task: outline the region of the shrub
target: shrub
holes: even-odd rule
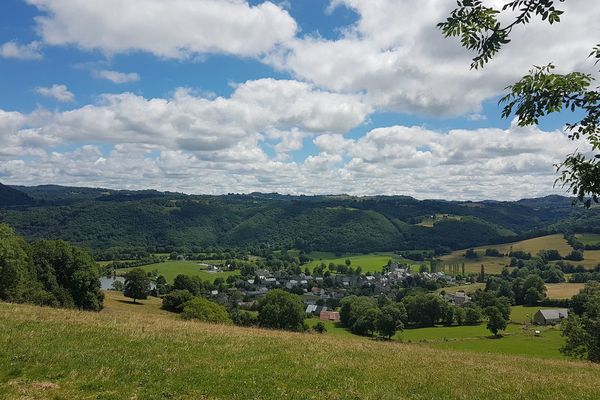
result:
[[[288,293],[280,289],[276,289],[269,292],[259,300],[258,309],[259,313],[258,318],[260,326],[268,328],[282,329],[296,331],[300,331],[304,330],[304,320],[305,316],[304,307],[300,296]]]
[[[162,308],[166,310],[179,313],[183,310],[184,304],[188,302],[194,298],[193,294],[187,290],[183,289],[184,290],[175,290],[165,295],[162,300]]]
[[[324,323],[319,321],[314,327],[313,330],[318,333],[322,334],[326,332],[328,332]]]
[[[232,322],[225,308],[218,304],[201,297],[196,297],[184,304],[181,316],[184,319],[188,320],[195,319],[206,322],[226,324],[231,324]]]

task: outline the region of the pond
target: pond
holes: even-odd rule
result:
[[[101,290],[113,290],[113,282],[118,281],[124,283],[125,281],[124,277],[120,276],[110,276],[108,277],[104,276],[100,278],[101,286]],[[153,281],[150,284],[150,289],[152,290],[156,289],[156,285]]]
[[[124,283],[125,279],[123,277],[119,276],[112,276],[108,277],[104,276],[100,278],[101,285],[101,289],[104,290],[112,290],[113,288],[113,282],[118,281]]]

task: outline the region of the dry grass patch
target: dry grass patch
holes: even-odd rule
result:
[[[551,299],[569,299],[579,292],[585,285],[584,283],[558,283],[554,284],[548,283],[546,284],[547,292],[547,297]]]

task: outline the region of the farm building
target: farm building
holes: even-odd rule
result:
[[[339,321],[340,317],[339,312],[333,311],[321,311],[319,315],[320,320]]]
[[[457,306],[462,306],[470,302],[471,301],[471,297],[466,294],[465,292],[459,291],[453,294],[445,293],[444,298],[451,304],[453,304]]]
[[[310,314],[319,315],[323,312],[326,312],[328,308],[326,306],[308,305],[305,311],[307,313],[305,314]]]
[[[535,324],[540,325],[546,325],[559,323],[563,319],[568,317],[568,309],[556,309],[554,310],[538,310],[534,315],[533,319]]]

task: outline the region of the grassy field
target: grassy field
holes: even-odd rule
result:
[[[447,292],[448,293],[454,293],[459,291],[463,291],[467,293],[467,294],[470,293],[474,292],[478,289],[482,289],[482,291],[485,287],[485,283],[471,283],[473,284],[468,284],[462,285],[452,286],[441,288],[436,291],[438,294],[443,291]]]
[[[584,283],[563,283],[551,284],[546,284],[547,292],[547,297],[551,299],[569,299],[579,292],[585,285]]]
[[[455,251],[448,255],[441,257],[445,264],[460,264],[465,263],[465,270],[469,273],[479,273],[481,264],[484,264],[486,272],[492,274],[499,274],[503,267],[510,264],[510,257],[488,257],[484,256],[486,248],[493,248],[497,249],[502,253],[507,254],[511,251],[521,250],[536,255],[540,250],[557,249],[562,256],[570,253],[572,249],[561,234],[557,234],[534,238],[512,243],[482,246],[474,248],[480,256],[476,259],[466,259],[464,256],[466,249]],[[598,255],[590,254],[590,264],[597,258],[600,263],[600,250]],[[588,258],[588,252],[586,252],[584,257]],[[588,261],[582,263],[585,265]]]
[[[120,310],[111,310],[112,299],[107,302],[107,311],[93,313],[0,303],[0,399],[219,399],[475,399],[597,399],[599,395],[600,366],[582,362],[484,353],[473,347],[469,353],[453,350],[454,341],[425,344],[405,344],[317,334],[300,334],[188,322],[150,311],[155,306],[150,302],[139,306],[114,300],[119,303]],[[497,347],[512,346],[519,340],[526,351],[526,338],[507,338],[486,340],[495,342]],[[148,307],[149,312],[139,312],[140,307]]]
[[[559,352],[559,348],[563,345],[564,341],[558,328],[543,328],[540,336],[535,336],[532,330],[541,328],[522,328],[520,332],[516,333],[510,333],[510,327],[514,327],[514,325],[509,325],[509,334],[499,339],[488,337],[455,341],[440,341],[427,345],[436,349],[457,350],[491,354],[491,353],[511,355],[516,354],[537,358],[552,359],[559,359],[565,357]]]
[[[166,262],[137,267],[149,271],[158,270],[159,275],[163,275],[168,282],[173,282],[174,278],[179,274],[200,276],[203,280],[214,281],[217,277],[225,278],[238,272],[230,271],[215,273],[206,271],[206,267],[199,264],[200,263],[207,263],[204,261],[166,261]],[[117,271],[120,274],[124,273],[130,269],[121,269]]]
[[[490,333],[483,324],[472,326],[442,326],[407,329],[396,334],[393,339],[401,342],[418,344],[438,348],[443,348],[473,352],[508,354],[543,358],[566,359],[558,350],[565,343],[558,328],[546,327],[535,327],[530,325],[531,318],[538,309],[549,309],[553,307],[534,307],[512,306],[511,321],[501,339],[492,338]],[[337,337],[353,337],[358,338],[340,324],[327,321],[323,321],[327,329],[325,335]],[[319,321],[316,317],[307,320],[308,327],[312,327]],[[542,335],[534,336],[534,330],[542,330]],[[367,337],[362,340],[369,340]]]
[[[466,259],[464,256],[466,250],[458,250],[460,251],[455,251],[448,255],[440,257],[445,265],[457,264],[460,265],[465,264],[465,273],[479,273],[482,263],[485,267],[485,272],[488,274],[500,274],[505,266],[509,265],[510,261],[509,257],[491,257],[481,256],[476,259]]]
[[[572,262],[577,265],[581,264],[585,266],[586,268],[591,269],[596,268],[599,264],[600,266],[600,250],[585,250],[584,253],[584,260],[579,262]]]
[[[161,309],[162,301],[161,299],[154,297],[149,297],[145,300],[138,300],[133,304],[132,299],[125,297],[121,292],[111,291],[105,291],[104,309],[100,311],[100,314],[107,316],[118,318],[127,318],[140,314],[165,318],[175,319],[179,316],[175,314]]]
[[[416,264],[416,262],[404,259],[401,257],[393,253],[378,253],[346,255],[337,257],[331,253],[321,252],[314,252],[308,255],[314,260],[304,265],[311,270],[323,262],[327,265],[332,262],[335,264],[344,264],[346,259],[350,259],[352,268],[362,267],[363,272],[381,272],[383,267],[386,266],[390,259],[400,262],[412,263]]]
[[[575,234],[575,237],[581,242],[585,245],[593,245],[600,244],[600,234],[590,233],[584,233],[582,234]]]

